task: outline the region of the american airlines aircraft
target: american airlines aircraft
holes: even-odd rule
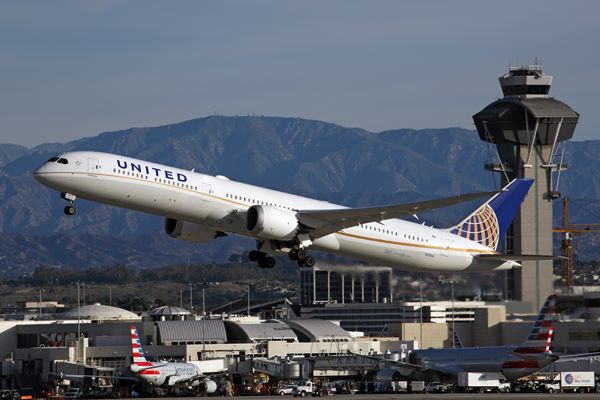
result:
[[[552,334],[551,324],[557,295],[551,295],[545,302],[526,340],[521,346],[509,346],[415,350],[411,352],[406,363],[398,361],[386,361],[395,365],[378,372],[377,381],[386,382],[408,377],[412,379],[422,379],[446,382],[456,382],[459,372],[476,372],[480,373],[501,372],[508,382],[531,374],[553,363],[562,358],[549,352],[549,344]],[[576,356],[565,356],[564,360],[571,359]],[[453,340],[459,340],[456,335]]]
[[[67,216],[75,213],[74,203],[77,197],[93,201],[165,217],[164,231],[173,238],[198,243],[207,243],[228,233],[256,239],[256,250],[249,252],[249,258],[263,268],[273,268],[276,260],[269,255],[288,255],[302,266],[314,266],[316,260],[306,252],[310,249],[409,271],[472,272],[503,270],[520,266],[518,260],[555,258],[541,255],[505,255],[498,253],[501,240],[533,182],[527,179],[516,179],[500,192],[468,194],[442,199],[407,204],[365,208],[349,208],[325,202],[232,181],[223,176],[210,176],[118,155],[96,152],[81,151],[62,154],[50,159],[35,170],[32,175],[38,182],[61,193],[61,197],[70,203],[65,209]],[[399,219],[432,210],[491,195],[490,199],[453,228],[438,229]]]
[[[130,365],[129,369],[138,379],[153,386],[169,386],[192,387],[196,388],[201,392],[210,394],[215,392],[217,388],[217,384],[208,375],[204,375],[201,371],[198,364],[193,362],[148,362],[145,358],[136,328],[131,325],[131,331],[133,358],[133,364]]]

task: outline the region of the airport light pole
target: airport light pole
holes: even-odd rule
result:
[[[419,280],[420,292],[420,341],[419,348],[423,349],[423,320],[422,322],[423,316],[423,304],[422,306],[423,301],[422,286],[422,280],[420,276]]]
[[[44,289],[40,287],[39,290],[39,315],[38,319],[41,319],[42,317],[42,292],[44,292]]]
[[[188,284],[188,285],[190,288],[190,311],[193,316],[193,307],[192,294],[193,286],[194,286],[191,281]]]
[[[206,359],[205,358],[205,325],[206,321],[205,302],[205,287],[208,285],[219,284],[219,282],[208,282],[205,280],[201,283],[202,287],[202,305],[203,303],[202,312],[202,341],[203,345],[202,356],[202,360]]]
[[[249,281],[247,282],[248,288],[248,293],[247,298],[248,296],[247,312],[247,316],[250,317],[250,287],[251,287],[253,283]]]
[[[82,284],[82,282],[78,281],[75,283],[77,286],[77,362],[79,363],[81,359],[81,340],[80,319],[80,287]]]

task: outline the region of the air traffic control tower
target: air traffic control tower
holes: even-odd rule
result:
[[[514,178],[531,178],[535,181],[504,239],[503,249],[506,253],[547,255],[553,253],[553,228],[552,201],[560,196],[557,187],[561,171],[568,167],[563,159],[565,141],[572,138],[579,116],[571,107],[548,96],[553,78],[543,73],[541,65],[510,67],[508,73],[499,78],[504,97],[490,104],[473,116],[480,139],[488,143],[490,160],[485,166],[486,170],[500,173],[502,186]],[[507,271],[506,290],[506,299],[530,302],[534,311],[540,309],[547,297],[553,293],[553,260],[539,261],[521,261],[522,268]]]

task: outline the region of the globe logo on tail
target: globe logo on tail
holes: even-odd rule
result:
[[[452,233],[453,233],[484,245],[494,250],[497,248],[499,240],[499,223],[496,215],[493,209],[487,204],[485,204],[472,214],[460,224],[456,226]]]

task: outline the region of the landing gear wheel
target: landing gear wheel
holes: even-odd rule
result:
[[[307,256],[303,261],[303,266],[308,267],[314,267],[316,263],[316,262],[313,256]]]
[[[275,259],[271,257],[267,257],[259,259],[258,263],[259,267],[263,269],[267,268],[269,269],[274,267],[276,263]]]
[[[294,261],[298,260],[298,256],[297,254],[298,250],[297,249],[293,249],[289,251],[288,255],[290,260]]]
[[[305,259],[307,255],[307,253],[305,249],[299,249],[296,251],[297,259],[297,260],[301,261]]]
[[[71,215],[75,214],[76,210],[74,206],[70,205],[66,207],[65,206],[64,213],[67,215]]]
[[[260,254],[258,251],[254,250],[249,252],[248,257],[251,262],[255,262],[259,261],[260,255]]]

